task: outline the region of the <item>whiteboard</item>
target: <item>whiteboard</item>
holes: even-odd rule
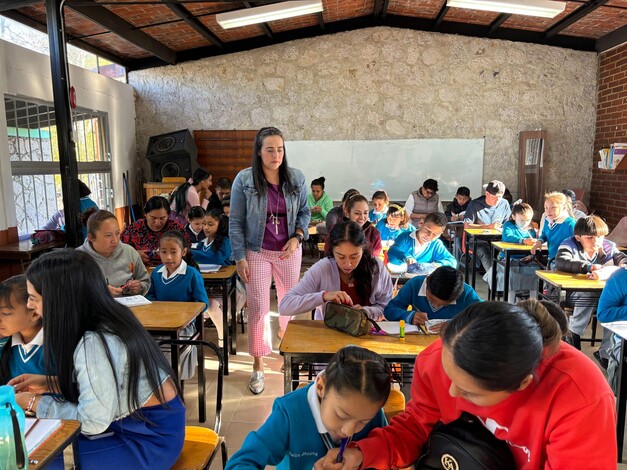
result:
[[[483,194],[482,185],[484,149],[484,139],[431,139],[328,141],[285,141],[286,156],[290,167],[300,169],[305,175],[308,188],[312,180],[321,176],[325,176],[325,192],[335,201],[339,201],[347,189],[356,188],[370,200],[375,190],[385,190],[392,201],[406,201],[410,193],[418,189],[427,178],[438,180],[440,201],[452,201],[459,185],[469,187],[473,198]]]

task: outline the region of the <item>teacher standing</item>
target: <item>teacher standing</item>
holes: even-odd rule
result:
[[[254,144],[252,166],[239,172],[234,181],[231,194],[231,209],[229,221],[229,234],[232,250],[232,256],[236,263],[238,274],[247,285],[249,354],[254,357],[253,370],[249,383],[249,389],[254,395],[263,392],[265,385],[263,358],[271,353],[271,340],[265,329],[270,308],[270,280],[274,278],[279,304],[285,294],[298,283],[302,256],[301,245],[308,232],[310,213],[307,201],[307,191],[304,174],[299,170],[288,167],[282,132],[273,127],[259,129]],[[291,317],[279,317],[281,338]]]

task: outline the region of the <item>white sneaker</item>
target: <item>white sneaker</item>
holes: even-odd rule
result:
[[[251,376],[249,382],[248,387],[251,392],[256,395],[262,393],[265,387],[265,376],[264,372],[260,371],[254,371]]]

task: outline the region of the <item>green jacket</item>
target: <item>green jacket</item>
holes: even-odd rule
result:
[[[321,197],[318,201],[315,201],[312,194],[308,194],[307,199],[310,209],[315,206],[320,206],[322,210],[317,213],[311,213],[311,221],[320,222],[325,222],[326,216],[328,212],[333,208],[333,202],[329,196],[324,191]]]

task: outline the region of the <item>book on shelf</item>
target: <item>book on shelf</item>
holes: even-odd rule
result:
[[[146,305],[150,305],[152,302],[143,296],[141,295],[134,295],[130,296],[126,296],[114,297],[115,300],[124,305],[128,307],[132,307]]]
[[[60,428],[62,424],[62,420],[58,419],[48,419],[26,418],[25,435],[25,441],[27,453],[30,454]]]

